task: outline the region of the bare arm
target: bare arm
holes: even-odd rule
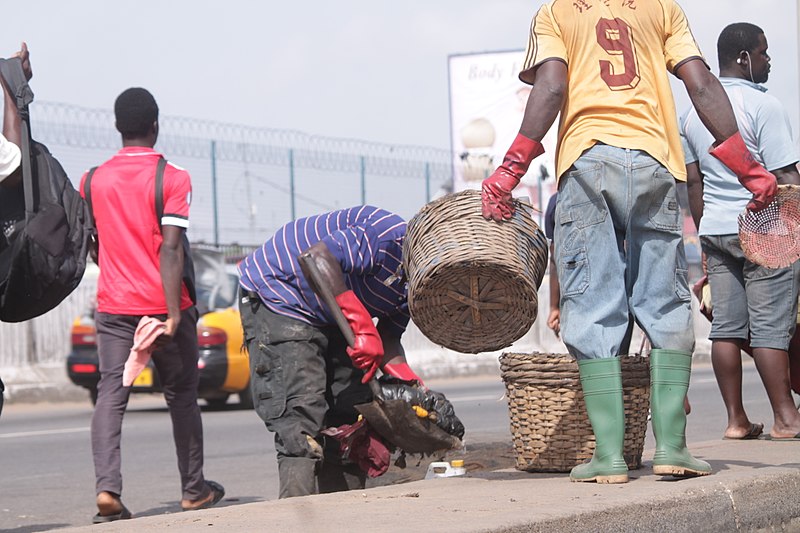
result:
[[[698,163],[694,162],[686,166],[687,174],[687,188],[690,211],[696,228],[699,229],[700,223],[703,213],[703,176],[700,171]]]
[[[796,164],[792,164],[782,168],[770,171],[777,177],[778,184],[783,185],[789,184],[800,185],[800,174],[797,169]]]
[[[549,306],[550,311],[547,321],[547,326],[555,332],[556,337],[560,337],[560,288],[558,279],[557,268],[554,257],[554,245],[551,241],[550,245],[549,264],[550,271],[549,280],[549,297],[550,301]]]
[[[708,69],[703,61],[699,59],[691,59],[677,69],[676,74],[682,81],[701,121],[714,138],[717,144],[739,132],[735,116],[726,92],[718,80]]]
[[[540,142],[549,130],[559,113],[565,97],[567,84],[567,65],[560,61],[552,60],[542,63],[536,70],[536,82],[531,91],[529,96],[520,130],[521,135]]]
[[[162,230],[163,241],[160,250],[160,271],[167,309],[167,327],[164,336],[170,339],[177,329],[180,322],[180,304],[181,300],[184,253],[182,241],[185,229],[177,226],[163,225]]]
[[[15,100],[8,88],[3,80],[3,89],[5,93],[4,104],[4,111],[3,134],[9,141],[21,147],[21,126],[20,119]],[[32,77],[32,71],[30,61],[30,55],[26,43],[22,42],[20,51],[16,52],[12,57],[19,57],[25,77],[29,81]]]
[[[6,85],[4,80],[0,76],[0,80],[4,94],[4,107],[3,134],[7,140],[21,148],[21,122],[14,96]],[[32,71],[30,61],[30,55],[26,43],[22,42],[20,51],[16,52],[12,57],[19,57],[21,61],[24,74],[27,80],[32,79]],[[21,168],[18,168],[1,183],[5,187],[16,187],[22,181],[22,175]]]
[[[400,336],[390,331],[380,319],[378,322],[377,329],[382,340],[384,351],[384,357],[380,366],[382,367],[387,364],[391,364],[406,363],[405,351],[402,345]]]
[[[4,94],[4,107],[3,134],[7,140],[21,147],[21,125],[20,118],[14,97],[12,95],[4,80],[0,77],[2,81],[2,87]]]
[[[305,252],[312,256],[324,283],[330,288],[335,296],[347,291],[347,288],[344,279],[344,274],[339,263],[325,244],[321,242],[320,241],[308,248]]]
[[[5,81],[0,75],[0,82],[4,95],[4,105],[3,134],[8,141],[21,148],[21,124],[19,115],[15,100],[6,85]],[[18,167],[2,181],[2,187],[7,188],[16,187],[21,181],[22,176],[21,167]]]

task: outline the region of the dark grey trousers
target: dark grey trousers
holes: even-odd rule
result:
[[[195,306],[182,312],[180,324],[173,341],[164,347],[153,352],[152,358],[159,376],[172,421],[173,435],[181,480],[182,498],[194,500],[204,495],[206,489],[203,473],[203,433],[200,409],[197,403],[198,369],[197,321],[198,315]],[[91,425],[92,450],[95,469],[97,493],[105,491],[121,495],[122,487],[120,441],[123,417],[130,394],[130,388],[122,386],[123,369],[133,343],[134,333],[141,316],[134,316],[97,313],[96,318],[99,362],[101,377],[98,387],[98,395]]]
[[[356,422],[358,414],[353,405],[371,401],[372,397],[369,387],[360,383],[364,372],[355,368],[346,352],[346,342],[336,327],[316,327],[272,312],[263,305],[256,295],[242,292],[240,309],[245,338],[249,352],[251,372],[251,385],[256,412],[275,436],[280,482],[280,498],[364,487],[366,475],[354,465],[342,461],[338,443],[333,439],[323,439],[319,432],[326,428]]]

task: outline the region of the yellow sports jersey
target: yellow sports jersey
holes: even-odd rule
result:
[[[682,10],[673,0],[552,0],[540,8],[533,20],[525,62],[519,77],[524,82],[534,84],[536,67],[547,60],[560,60],[568,65],[568,90],[561,112],[556,158],[557,176],[561,176],[587,148],[598,142],[618,147],[643,150],[662,163],[677,179],[686,180],[686,174],[673,97],[667,73],[673,72],[685,61],[702,57]]]

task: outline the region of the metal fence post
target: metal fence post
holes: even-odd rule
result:
[[[364,156],[360,156],[360,171],[361,201],[361,205],[366,205],[365,174],[365,160]]]
[[[425,166],[425,177],[426,197],[426,203],[429,203],[431,199],[430,188],[430,163],[426,161]]]
[[[294,150],[290,148],[288,152],[289,162],[290,193],[290,198],[291,220],[296,220],[295,201],[295,183],[294,160]]]
[[[217,248],[219,245],[219,233],[218,210],[217,183],[216,145],[216,141],[211,139],[211,168],[212,190],[213,220],[213,224],[214,244]]]

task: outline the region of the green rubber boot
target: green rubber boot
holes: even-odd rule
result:
[[[591,462],[575,466],[570,473],[570,480],[575,482],[622,483],[628,482],[628,468],[623,456],[623,451],[625,424],[620,361],[618,357],[578,361],[583,392],[588,415],[595,435],[596,445]]]
[[[708,463],[694,458],[687,449],[685,436],[686,418],[684,407],[684,399],[688,389],[691,367],[691,355],[684,352],[661,349],[652,349],[650,356],[651,388],[651,407],[652,425],[657,443],[653,461],[653,470],[656,475],[670,475],[682,477],[704,476],[712,473],[711,467]]]

